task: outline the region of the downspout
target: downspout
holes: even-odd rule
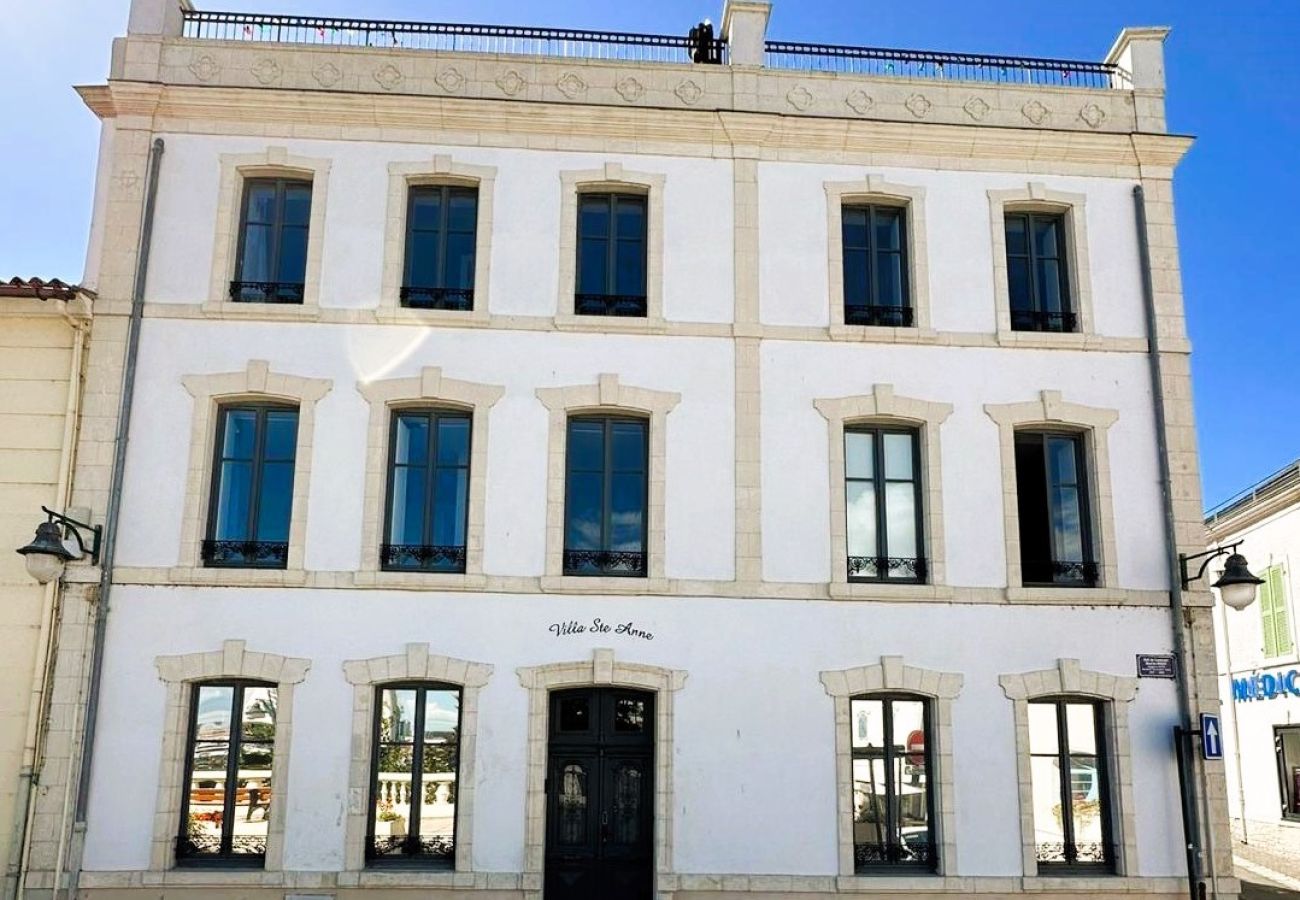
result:
[[[31,825],[33,788],[42,762],[44,726],[48,706],[51,671],[57,647],[57,623],[61,613],[62,585],[56,580],[47,585],[43,598],[36,657],[33,666],[23,756],[15,798],[13,827],[4,890],[5,900],[13,900],[20,895],[22,879],[28,856],[26,837]],[[56,508],[65,509],[70,500],[71,473],[79,431],[84,359],[89,321],[64,314],[73,330],[73,343],[68,379],[68,394],[65,406],[61,456],[54,495]]]
[[[1190,735],[1196,731],[1191,681],[1191,670],[1176,532],[1172,490],[1172,478],[1168,457],[1167,424],[1157,321],[1152,280],[1144,191],[1141,185],[1135,185],[1133,191],[1143,296],[1148,337],[1148,348],[1163,506],[1171,607],[1171,623],[1174,648],[1179,668],[1179,695],[1181,726],[1175,749],[1187,761],[1189,774],[1200,770],[1190,752]],[[1201,882],[1202,867],[1207,860],[1202,846],[1203,820],[1197,793],[1194,789],[1191,797],[1182,797],[1188,827],[1186,837],[1190,900],[1201,900],[1203,889]],[[1212,851],[1208,860],[1212,894],[1218,898]]]
[[[105,518],[101,566],[81,751],[81,760],[74,811],[73,829],[84,836],[99,704],[106,631],[125,469],[144,304],[144,297],[155,211],[159,169],[165,146],[162,138],[155,138],[151,146],[129,324],[122,389],[115,439],[115,451]],[[75,865],[68,883],[68,897],[74,896],[79,882],[81,853],[77,851]]]

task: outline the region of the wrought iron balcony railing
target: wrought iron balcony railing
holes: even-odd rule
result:
[[[461,311],[469,311],[473,310],[474,288],[459,288],[402,286],[400,290],[400,300],[404,307],[418,309],[431,309]]]
[[[1110,863],[1111,858],[1106,844],[1102,842],[1048,842],[1036,844],[1036,859],[1038,863],[1045,865],[1104,867]]]
[[[1129,74],[1114,64],[1077,60],[1005,56],[775,41],[766,41],[766,65],[772,68],[805,70],[874,76],[985,82],[1044,86],[1098,88],[1129,88]]]
[[[576,550],[564,549],[563,554],[563,571],[565,575],[594,575],[632,577],[646,577],[646,554],[642,552],[593,550]]]
[[[1020,331],[1051,332],[1073,332],[1077,330],[1079,316],[1072,312],[1011,309],[1011,325],[1013,330]]]
[[[580,293],[575,295],[575,312],[579,315],[641,317],[647,316],[646,296],[641,295],[609,294],[586,294]]]
[[[880,305],[845,305],[845,325],[909,327],[914,324],[914,312],[912,308]]]
[[[204,565],[214,567],[251,568],[284,568],[287,564],[288,543],[250,540],[217,540],[207,539],[202,542],[201,552]]]
[[[1044,586],[1052,585],[1059,586],[1092,587],[1097,585],[1099,578],[1099,567],[1097,562],[1091,561],[1022,560],[1022,580],[1025,585]]]
[[[384,570],[464,573],[466,564],[466,547],[460,546],[382,544],[380,554],[381,564]]]
[[[925,583],[927,575],[927,561],[923,558],[911,558],[864,556],[848,556],[847,561],[847,570],[848,580],[852,582],[882,582]]]
[[[195,833],[176,837],[175,852],[177,863],[181,865],[193,865],[216,864],[228,866],[260,867],[264,864],[266,849],[266,837],[259,835],[232,835],[230,849],[224,850],[222,836],[218,834],[211,835]]]
[[[235,302],[246,302],[292,304],[303,304],[304,284],[291,282],[249,281],[230,281],[229,298]]]
[[[589,30],[446,23],[434,23],[185,10],[182,34],[187,38],[253,42],[387,48],[457,52],[530,55],[534,56],[659,63],[723,62],[726,58],[726,43],[719,38],[693,39],[688,35],[643,34]]]
[[[427,837],[412,835],[371,835],[366,848],[367,859],[372,863],[395,863],[408,862],[436,866],[442,864],[451,865],[454,860],[454,845],[451,839],[445,836],[431,836]]]
[[[859,871],[869,871],[884,867],[915,868],[931,869],[935,866],[936,860],[932,844],[927,840],[909,840],[905,835],[901,842],[863,842],[854,844],[854,854],[855,868]]]

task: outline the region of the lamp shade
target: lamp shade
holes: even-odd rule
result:
[[[1234,553],[1228,557],[1222,574],[1213,586],[1219,589],[1224,603],[1235,610],[1241,610],[1251,605],[1255,599],[1258,587],[1264,580],[1256,577],[1249,571],[1245,557]]]
[[[51,520],[38,525],[34,538],[31,543],[16,551],[25,556],[26,567],[30,575],[43,585],[58,577],[67,561],[77,557],[64,544],[59,526]]]

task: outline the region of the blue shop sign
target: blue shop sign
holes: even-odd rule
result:
[[[1290,695],[1300,698],[1300,670],[1293,669],[1285,672],[1266,673],[1233,679],[1233,700],[1239,702],[1281,698]]]

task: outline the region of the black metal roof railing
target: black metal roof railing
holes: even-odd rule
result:
[[[641,62],[688,63],[694,61],[725,62],[726,43],[715,37],[701,47],[687,35],[642,34],[586,30],[486,25],[392,21],[185,10],[182,35],[187,38],[332,46],[374,47],[457,52],[473,52]]]
[[[1278,495],[1300,483],[1300,460],[1291,463],[1224,501],[1206,511],[1204,517],[1205,526],[1212,528],[1235,513],[1252,504]]]
[[[766,41],[766,66],[773,68],[878,76],[969,81],[1046,86],[1097,88],[1129,88],[1129,74],[1115,64],[1076,60],[1018,57],[773,41]]]

